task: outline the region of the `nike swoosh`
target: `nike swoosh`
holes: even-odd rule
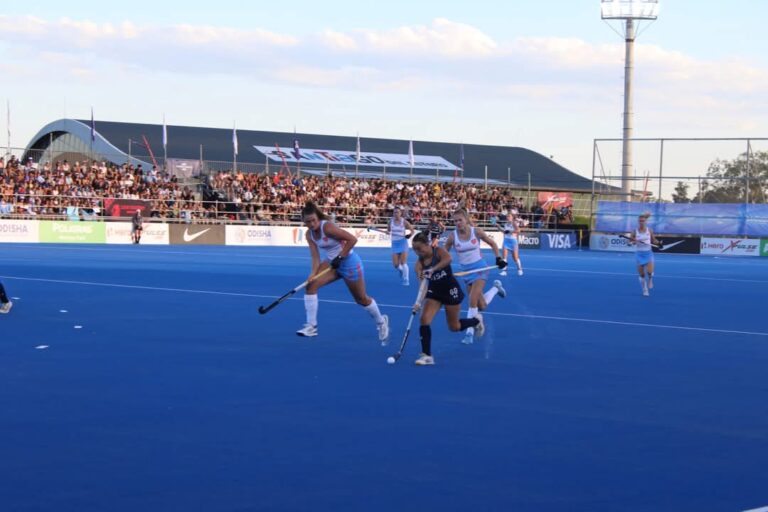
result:
[[[183,235],[183,239],[185,242],[189,242],[193,241],[212,229],[213,228],[209,228],[195,234],[191,235],[188,233],[188,229],[185,229],[185,231]]]
[[[663,251],[685,242],[682,240],[668,245],[665,245],[659,250]]]

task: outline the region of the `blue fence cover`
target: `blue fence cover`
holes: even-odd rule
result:
[[[768,205],[760,204],[709,204],[687,203],[643,203],[599,201],[596,222],[596,230],[610,232],[629,232],[636,228],[638,216],[646,212],[651,214],[649,225],[657,234],[683,234],[768,237]]]

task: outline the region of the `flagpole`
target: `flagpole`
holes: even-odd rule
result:
[[[359,162],[361,149],[359,131],[357,134],[356,155],[355,175],[356,179],[359,178]]]
[[[165,114],[163,114],[163,139],[164,161],[164,170],[168,171],[167,158],[167,127],[166,123]]]
[[[7,103],[7,157],[10,158],[11,150],[11,139],[10,116],[10,101],[8,98]]]
[[[93,107],[91,107],[91,125],[90,148],[90,158],[93,162],[94,158],[93,148],[93,144],[95,137],[95,122],[93,110]]]
[[[233,172],[237,172],[237,162],[238,148],[238,144],[236,130],[236,123],[233,123],[233,141],[232,139],[233,145]]]

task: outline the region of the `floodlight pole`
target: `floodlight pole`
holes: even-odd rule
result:
[[[625,61],[624,94],[623,133],[622,162],[622,186],[623,192],[631,202],[632,199],[633,157],[632,137],[633,139],[633,85],[634,51],[635,32],[634,21],[632,18],[626,20],[625,43]]]

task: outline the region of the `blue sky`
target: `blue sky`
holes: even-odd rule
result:
[[[525,146],[546,154],[582,174],[590,173],[592,138],[620,136],[622,96],[622,41],[599,18],[598,0],[555,0],[547,2],[435,1],[371,3],[297,0],[289,3],[225,1],[194,5],[137,0],[125,5],[70,1],[6,4],[0,17],[0,70],[3,96],[11,100],[13,145],[23,145],[45,122],[62,116],[87,117],[92,104],[98,118],[159,123],[164,112],[170,124],[230,127],[234,120],[244,129],[299,131],[469,142]],[[737,0],[726,3],[686,0],[662,1],[660,19],[641,34],[637,51],[635,136],[759,136],[768,134],[768,42],[761,22],[768,14],[768,2]]]

